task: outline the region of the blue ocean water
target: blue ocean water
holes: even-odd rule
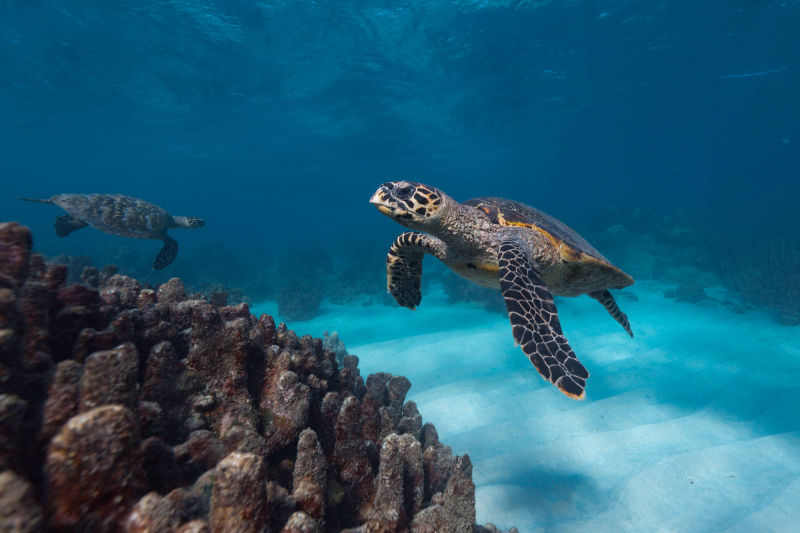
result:
[[[364,1],[5,1],[0,2],[0,218],[32,227],[37,251],[75,267],[111,264],[154,285],[179,275],[196,291],[219,290],[281,316],[302,334],[336,329],[367,370],[403,373],[416,385],[411,394],[455,451],[476,457],[479,520],[530,530],[788,530],[798,517],[789,504],[798,493],[797,326],[800,321],[800,103],[800,1],[520,0]],[[566,334],[592,373],[587,401],[573,405],[540,379],[513,343],[496,296],[461,283],[432,259],[426,259],[421,322],[385,295],[385,253],[401,228],[367,203],[379,183],[404,177],[436,185],[458,200],[487,195],[512,198],[545,210],[568,223],[638,282],[617,297],[638,335],[631,342],[590,299],[558,300]],[[128,240],[86,229],[58,239],[52,227],[59,208],[19,202],[16,197],[45,197],[65,192],[126,194],[150,200],[175,214],[203,217],[207,226],[197,231],[172,231],[181,247],[176,263],[157,273],[150,268],[161,243]],[[473,391],[460,418],[449,408],[447,354],[470,352],[457,377]],[[688,510],[687,491],[704,481],[694,513]],[[510,441],[503,424],[520,426],[520,438]],[[521,464],[522,481],[499,472]],[[490,454],[502,445],[509,455]]]

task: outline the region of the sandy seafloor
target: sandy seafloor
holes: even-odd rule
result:
[[[630,319],[636,337],[631,340],[598,303],[587,297],[557,300],[563,328],[578,357],[590,371],[586,401],[570,400],[541,378],[519,348],[514,346],[507,317],[472,305],[448,303],[442,291],[428,291],[416,312],[397,307],[323,305],[321,315],[310,321],[287,324],[299,334],[321,336],[324,330],[337,331],[351,353],[359,356],[362,375],[380,371],[408,377],[413,385],[407,398],[416,402],[425,422],[434,422],[442,441],[459,454],[468,453],[474,465],[478,523],[492,522],[501,527],[517,526],[521,532],[611,531],[739,532],[792,531],[800,517],[800,327],[784,327],[764,312],[752,311],[737,315],[715,301],[696,304],[677,302],[662,296],[668,285],[642,281],[628,291],[636,300],[619,295],[617,300]],[[270,313],[280,319],[273,301],[251,306],[253,314]],[[721,299],[727,297],[721,289],[707,291]]]

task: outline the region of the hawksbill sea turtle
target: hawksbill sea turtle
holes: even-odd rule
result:
[[[65,210],[69,214],[58,217],[55,222],[56,235],[62,237],[88,226],[109,234],[130,238],[162,240],[164,244],[154,262],[154,269],[160,270],[172,263],[178,252],[178,242],[167,234],[167,230],[175,228],[194,229],[204,226],[205,222],[201,218],[170,215],[166,210],[152,203],[133,197],[114,194],[60,194],[47,199],[19,198],[23,200],[56,205]]]
[[[511,322],[513,337],[541,375],[571,398],[584,399],[588,371],[578,360],[563,333],[552,295],[571,296],[586,294],[599,301],[629,335],[633,335],[627,316],[620,310],[608,289],[619,289],[633,284],[633,278],[612,264],[580,235],[559,220],[539,210],[519,202],[493,197],[476,198],[460,204],[437,188],[409,181],[383,183],[372,196],[370,202],[386,215],[408,228],[425,232],[404,232],[393,242],[387,257],[387,288],[401,306],[415,309],[421,300],[422,259],[425,254],[433,255],[459,275],[482,286],[501,290]]]

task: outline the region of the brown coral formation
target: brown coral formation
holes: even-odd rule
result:
[[[187,297],[181,282],[175,278],[154,291],[112,271],[85,273],[99,288],[66,284],[66,266],[48,266],[32,251],[29,230],[15,224],[0,224],[0,509],[0,530],[219,532],[428,531],[488,531],[475,524],[474,488],[469,457],[456,457],[440,442],[432,425],[423,423],[414,403],[404,401],[411,384],[405,378],[380,373],[361,379],[356,356],[346,356],[340,369],[334,352],[323,349],[322,340],[296,334],[266,315],[255,319],[245,305],[223,306]]]

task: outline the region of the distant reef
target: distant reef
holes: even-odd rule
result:
[[[401,531],[437,532],[498,531],[491,525],[475,526],[475,490],[469,456],[453,456],[451,449],[439,442],[434,425],[424,424],[414,402],[404,400],[411,385],[407,378],[381,373],[361,378],[356,357],[347,354],[341,367],[321,339],[297,335],[268,316],[252,317],[246,304],[226,306],[224,296],[189,297],[177,277],[153,290],[111,269],[85,271],[83,283],[67,284],[67,266],[47,263],[33,251],[30,230],[15,223],[0,224],[0,531],[256,532]]]

